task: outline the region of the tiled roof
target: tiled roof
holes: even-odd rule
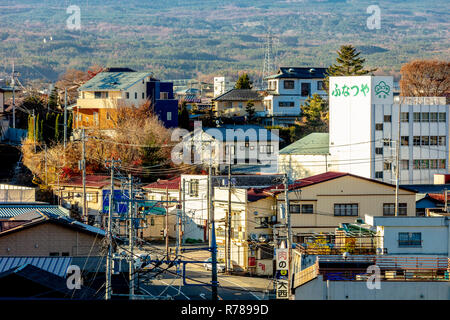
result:
[[[441,203],[445,203],[445,196],[444,194],[434,193],[428,193],[428,196],[434,200],[435,200]]]
[[[232,90],[226,92],[223,94],[218,96],[211,101],[248,101],[252,100],[257,101],[262,101],[263,97],[256,91],[251,89],[230,89]]]
[[[324,79],[326,76],[326,68],[306,67],[281,67],[277,74],[269,76],[265,79],[291,78],[298,79]]]
[[[279,154],[296,155],[329,155],[329,133],[312,133],[280,150]]]
[[[170,190],[179,190],[180,188],[181,177],[175,177],[175,178],[168,180],[161,180],[161,179],[155,182],[149,184],[143,187],[145,189],[163,189],[165,190],[166,188]]]
[[[88,81],[77,90],[82,91],[113,91],[126,90],[132,86],[146,77],[153,75],[148,72],[100,72],[95,77]]]
[[[26,204],[28,205],[22,204],[13,205],[11,204],[0,204],[0,218],[7,219],[38,210],[43,213],[53,214],[58,216],[67,217],[69,216],[69,210],[66,209],[60,206],[54,205],[50,205]]]
[[[1,236],[22,230],[23,229],[33,226],[37,224],[43,223],[51,221],[82,232],[91,233],[102,236],[106,236],[106,232],[99,228],[86,224],[80,222],[69,217],[42,211],[36,210],[35,212],[41,217],[36,218],[18,226],[8,229],[0,233],[0,237]]]

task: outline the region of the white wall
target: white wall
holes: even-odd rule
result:
[[[321,275],[315,279],[295,289],[295,300],[389,300],[450,300],[450,282],[419,282],[413,281],[409,282],[389,281],[381,281],[381,289],[368,290],[366,281],[329,281],[327,286],[327,282],[323,280]]]

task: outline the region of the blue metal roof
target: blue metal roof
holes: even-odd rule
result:
[[[16,205],[0,204],[0,218],[10,218],[38,210],[43,213],[48,214],[53,214],[58,216],[67,217],[70,215],[70,211],[60,206],[54,205],[39,205],[33,204],[27,205],[19,204],[21,205]]]
[[[19,266],[24,266],[28,264],[32,265],[61,277],[66,277],[67,268],[71,265],[72,257],[0,257],[0,273],[10,270]]]
[[[132,86],[146,77],[153,75],[148,72],[100,72],[93,78],[80,87],[77,91],[107,91],[112,90],[117,91],[122,90],[126,90]]]

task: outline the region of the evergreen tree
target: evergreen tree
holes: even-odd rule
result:
[[[351,45],[342,45],[337,52],[338,56],[336,59],[336,63],[332,65],[328,68],[326,72],[327,76],[324,82],[325,87],[328,94],[329,82],[329,76],[355,76],[364,75],[368,74],[377,70],[376,68],[367,70],[364,67],[365,59],[360,57],[360,52],[357,51],[356,48]]]
[[[247,117],[248,121],[252,121],[254,117],[256,111],[255,110],[254,106],[254,102],[250,100],[250,101],[247,102],[246,107]]]
[[[179,112],[179,124],[180,128],[183,128],[189,130],[189,112],[187,109],[187,105],[185,101],[182,104],[182,105]]]
[[[305,118],[306,125],[315,131],[323,129],[327,127],[328,118],[327,105],[323,99],[317,94],[315,94],[311,97],[309,97],[301,107],[303,117]]]
[[[54,137],[55,139],[55,143],[58,143],[60,139],[60,130],[59,126],[60,118],[60,114],[57,114],[55,121],[55,129],[54,133],[55,133]]]
[[[235,88],[238,89],[252,89],[252,85],[253,83],[250,79],[247,73],[245,73],[241,75],[235,85]]]
[[[55,110],[59,103],[58,102],[58,94],[57,89],[58,88],[54,87],[48,99],[49,99],[48,102],[49,108]]]
[[[73,119],[73,115],[71,112],[68,117],[67,128],[67,138],[69,141],[69,138],[72,134]]]

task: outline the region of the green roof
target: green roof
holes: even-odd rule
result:
[[[82,91],[113,91],[126,90],[132,86],[136,83],[147,77],[152,75],[152,73],[146,72],[100,72],[95,77],[88,81],[82,86],[77,90]]]
[[[291,144],[279,151],[279,154],[296,155],[325,155],[329,154],[329,133],[312,133]]]

